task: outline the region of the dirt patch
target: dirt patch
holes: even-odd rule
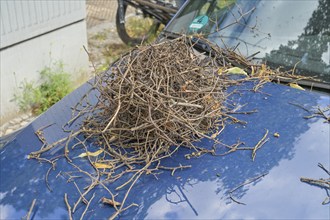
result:
[[[116,28],[115,20],[117,7],[117,1],[99,0],[100,1],[89,0],[86,2],[87,18],[87,26],[88,48],[89,53],[90,61],[91,72],[94,73],[94,66],[97,72],[106,70],[109,66],[113,62],[120,57],[120,55],[128,51],[130,48],[122,42],[118,35]]]

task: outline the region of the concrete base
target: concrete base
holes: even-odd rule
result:
[[[39,77],[39,72],[46,67],[50,66],[55,62],[61,61],[64,65],[64,70],[72,75],[72,81],[77,82],[77,86],[81,83],[81,79],[85,77],[89,70],[88,54],[84,51],[83,46],[87,47],[86,23],[84,19],[83,21],[70,25],[32,39],[7,48],[0,51],[0,64],[1,69],[0,74],[1,84],[0,117],[0,126],[16,116],[20,112],[17,104],[11,101],[18,90],[19,87],[24,80],[28,82],[34,81],[38,81]]]

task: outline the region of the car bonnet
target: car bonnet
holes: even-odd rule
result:
[[[329,169],[330,164],[329,153],[329,126],[322,117],[303,118],[312,114],[305,109],[311,110],[317,106],[325,107],[330,104],[330,100],[328,95],[308,91],[304,91],[273,83],[267,83],[257,92],[250,92],[255,82],[248,82],[239,86],[231,87],[230,90],[237,90],[236,94],[231,96],[230,103],[235,105],[236,112],[234,116],[247,124],[229,123],[217,139],[231,146],[239,141],[244,142],[245,146],[252,147],[258,143],[267,131],[269,140],[257,151],[252,161],[252,150],[241,150],[222,156],[203,155],[197,158],[186,159],[185,155],[191,153],[188,149],[181,148],[175,155],[162,161],[165,166],[191,165],[190,169],[178,170],[172,175],[170,171],[164,171],[156,175],[144,175],[133,188],[126,204],[136,203],[139,207],[132,207],[120,215],[121,218],[149,219],[208,219],[212,218],[231,219],[253,218],[258,219],[329,219],[329,204],[321,205],[322,201],[328,196],[326,190],[300,181],[301,177],[315,178],[329,178],[325,172],[317,166],[319,162]],[[26,215],[34,198],[36,202],[31,215],[33,219],[68,219],[67,207],[64,201],[64,194],[67,194],[69,203],[73,206],[80,196],[75,184],[81,189],[92,183],[86,175],[75,173],[81,177],[69,182],[64,173],[74,171],[64,158],[58,160],[54,170],[49,163],[41,163],[35,160],[29,160],[27,156],[31,152],[40,149],[42,144],[34,133],[43,126],[52,125],[44,129],[45,138],[50,143],[66,135],[61,128],[71,117],[71,108],[88,89],[89,85],[85,84],[55,105],[19,133],[1,149],[1,170],[0,197],[1,219],[20,218]],[[89,219],[108,218],[114,212],[114,208],[99,201],[103,197],[109,197],[108,192],[101,187],[96,187],[85,199],[90,199],[95,192],[95,196],[84,216]],[[74,162],[85,170],[93,172],[85,158],[76,158],[80,150],[69,152]],[[80,217],[87,206],[81,202],[73,215],[74,219]],[[196,146],[210,148],[214,145],[212,141],[204,139]],[[228,149],[219,146],[219,151],[225,153]],[[53,155],[62,154],[63,149],[58,149]],[[238,114],[250,111],[256,111],[252,114]],[[110,190],[116,186],[109,184]],[[45,182],[46,175],[49,186]]]

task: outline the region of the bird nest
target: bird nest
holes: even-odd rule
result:
[[[105,144],[107,150],[113,151],[113,144],[117,153],[112,155],[116,157],[129,149],[130,155],[136,159],[127,162],[132,165],[156,161],[163,156],[169,155],[179,146],[194,148],[193,142],[207,136],[210,132],[219,128],[227,108],[224,103],[226,99],[226,88],[233,82],[224,75],[219,74],[219,68],[224,65],[221,60],[222,54],[214,58],[196,53],[186,37],[171,41],[149,46],[141,47],[131,52],[118,61],[109,71],[103,74],[96,81],[95,88],[99,93],[98,103],[93,107],[91,116],[85,119],[83,126],[85,136],[92,137]]]
[[[45,144],[40,150],[30,154],[30,158],[40,159],[44,153],[58,146],[64,146],[64,155],[72,166],[92,178],[92,184],[84,190],[72,209],[66,195],[65,200],[70,216],[81,202],[86,203],[88,208],[90,202],[86,201],[85,197],[94,188],[99,185],[109,192],[110,198],[103,198],[102,201],[114,207],[115,211],[112,216],[113,219],[126,209],[137,204],[126,205],[125,202],[132,187],[143,174],[150,174],[162,169],[174,172],[178,169],[183,169],[191,166],[174,165],[170,167],[164,167],[160,161],[169,157],[182,147],[189,149],[191,153],[186,157],[197,156],[207,153],[215,154],[215,149],[204,149],[193,144],[203,138],[207,138],[217,142],[215,138],[224,128],[227,121],[236,122],[241,122],[230,114],[232,110],[227,103],[228,96],[227,87],[257,78],[259,83],[254,87],[255,91],[265,82],[280,73],[272,71],[264,66],[256,66],[232,50],[210,46],[208,53],[201,53],[194,50],[196,44],[206,39],[194,39],[184,36],[173,40],[135,48],[112,65],[109,70],[96,76],[91,89],[97,96],[97,104],[90,104],[86,101],[91,94],[86,94],[78,104],[84,110],[77,110],[79,106],[75,106],[75,115],[68,124],[74,121],[78,118],[83,117],[83,121],[78,130],[72,132],[66,137],[52,144],[45,143],[43,137],[37,134]],[[81,170],[69,155],[74,147],[69,144],[73,140],[78,140],[79,144],[84,146],[86,152],[77,157],[86,157],[97,173],[92,175]],[[126,175],[126,179],[116,190],[126,188],[125,195],[118,200],[115,193],[108,188],[110,183],[114,183]],[[234,72],[242,74],[249,72],[251,76],[233,80],[228,72]],[[100,149],[92,153],[87,144],[88,140]],[[251,148],[254,154],[266,140],[267,132],[256,148]],[[232,146],[227,146],[230,152],[236,151],[239,144]],[[49,161],[53,166],[58,158]]]

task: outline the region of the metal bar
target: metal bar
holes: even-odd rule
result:
[[[155,3],[149,2],[145,0],[133,0],[139,4],[144,5],[157,9],[170,13],[174,13],[173,14],[177,12],[177,9],[170,8],[165,6],[159,5]]]

